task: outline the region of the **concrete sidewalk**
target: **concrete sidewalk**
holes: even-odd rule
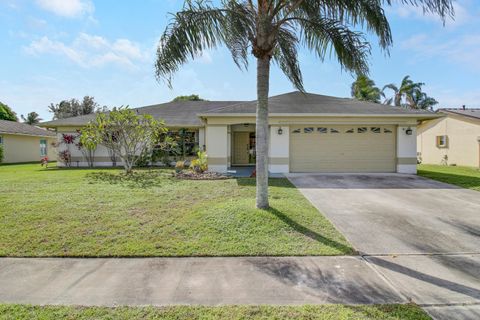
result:
[[[335,303],[344,304],[380,304],[413,302],[419,304],[435,319],[480,319],[480,270],[474,267],[480,264],[480,255],[408,255],[317,257],[234,257],[182,258],[110,258],[88,259],[66,258],[0,258],[0,303],[51,304],[96,306],[137,305],[178,305],[182,304],[211,305],[253,304],[290,305]]]
[[[282,258],[268,257],[234,257],[232,258],[156,258],[108,259],[4,258],[0,259],[0,302],[13,303],[93,305],[109,306],[120,305],[157,305],[190,304],[214,305],[231,304],[264,304],[285,305],[330,303],[359,304],[403,303],[408,302],[361,257],[286,257]]]

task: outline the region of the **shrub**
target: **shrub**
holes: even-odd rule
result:
[[[198,158],[192,160],[190,165],[190,169],[197,173],[202,173],[208,170],[208,157],[205,151],[198,151],[197,154]]]
[[[3,161],[4,155],[3,145],[0,144],[0,163],[4,162]]]
[[[71,163],[71,154],[69,150],[68,149],[66,150],[60,151],[58,154],[58,160],[64,164],[65,166],[70,167]]]
[[[185,161],[177,161],[175,165],[175,170],[177,173],[182,171],[183,169],[184,171],[185,165]]]
[[[46,156],[42,158],[41,160],[41,164],[42,168],[44,165],[47,169],[48,167],[48,156],[47,158]]]

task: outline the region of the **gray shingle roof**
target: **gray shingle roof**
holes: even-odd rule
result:
[[[360,101],[354,99],[334,97],[316,94],[302,93],[298,91],[271,97],[269,99],[269,113],[274,114],[321,114],[370,115],[383,115],[387,116],[398,115],[416,115],[423,117],[436,117],[435,113],[422,110],[414,110]],[[256,107],[256,101],[179,101],[136,108],[139,114],[149,114],[158,119],[164,119],[167,127],[199,127],[204,125],[198,115],[233,114],[254,114]],[[95,114],[44,122],[39,125],[45,127],[78,126],[82,126],[95,118]]]
[[[165,122],[167,127],[186,126],[193,126],[191,127],[204,126],[201,120],[196,114],[204,113],[212,109],[216,109],[230,105],[237,104],[239,101],[180,101],[178,102],[171,102],[132,109],[141,114],[149,114],[158,119],[163,119]],[[44,127],[71,126],[81,126],[86,124],[95,118],[95,114],[88,115],[63,119],[55,120],[39,124]]]
[[[440,109],[437,111],[443,112],[456,114],[474,118],[479,119],[480,119],[480,108],[473,108],[471,109]]]
[[[53,137],[56,136],[55,132],[50,131],[30,125],[22,123],[12,121],[0,120],[0,134],[17,134],[35,136],[40,136],[44,137],[51,136]]]
[[[269,113],[272,114],[329,114],[376,115],[435,115],[435,113],[429,111],[408,109],[399,107],[395,107],[348,98],[341,98],[316,94],[306,93],[302,93],[298,91],[275,96],[269,98]],[[256,103],[256,101],[243,102],[233,105],[206,112],[205,114],[242,114],[255,113]]]

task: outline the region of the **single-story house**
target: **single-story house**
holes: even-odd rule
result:
[[[39,161],[46,156],[50,159],[56,159],[56,154],[51,144],[56,141],[56,133],[34,126],[22,123],[12,121],[0,120],[0,145],[3,147],[4,153],[3,163],[18,163]]]
[[[427,121],[422,121],[417,130],[417,136],[418,156],[422,163],[429,164],[442,164],[480,167],[480,109],[458,108],[460,109],[439,109],[438,111],[443,117]]]
[[[269,168],[271,173],[308,172],[385,172],[416,173],[416,125],[421,121],[438,117],[435,113],[421,110],[414,110],[316,94],[292,92],[269,98],[269,125],[270,129]],[[136,109],[139,114],[147,114],[163,119],[170,130],[185,128],[192,132],[199,147],[205,149],[208,155],[209,170],[226,172],[229,167],[255,165],[255,119],[256,101],[188,101],[186,102],[170,102]],[[78,117],[45,122],[42,126],[55,129],[59,134],[74,132],[96,116],[87,115]],[[96,165],[112,165],[105,150],[99,150],[96,156]],[[73,165],[86,165],[79,152],[72,156]]]

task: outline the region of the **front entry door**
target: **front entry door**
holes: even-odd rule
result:
[[[234,141],[233,145],[234,149],[233,160],[233,164],[240,165],[245,165],[249,164],[249,158],[250,140],[249,142],[250,133],[248,132],[235,132],[234,135]]]

